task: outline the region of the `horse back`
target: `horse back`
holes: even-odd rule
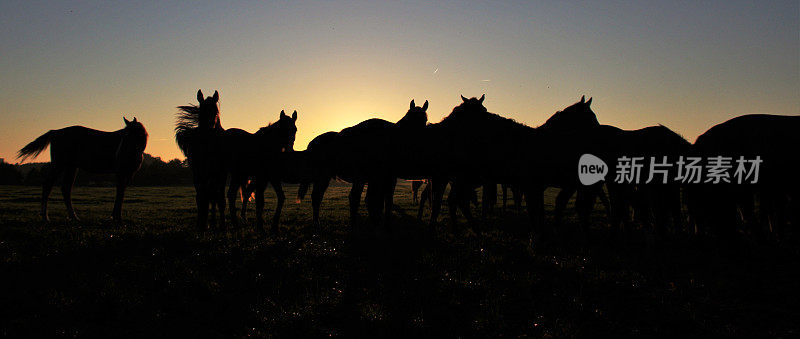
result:
[[[761,177],[763,181],[769,181],[778,185],[787,185],[800,188],[800,178],[795,173],[800,164],[800,159],[796,156],[800,143],[800,116],[786,116],[758,114],[737,117],[717,125],[698,137],[693,147],[694,153],[703,156],[724,156],[737,158],[743,156],[747,159],[753,159],[759,156],[763,161],[761,168]]]
[[[101,131],[81,126],[73,126],[55,130],[51,143],[51,162],[55,165],[74,167],[96,173],[111,173],[116,172],[117,157],[118,149],[122,140],[122,130],[111,132]]]

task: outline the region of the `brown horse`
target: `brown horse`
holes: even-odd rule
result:
[[[219,95],[216,90],[213,96],[204,98],[201,90],[198,90],[197,95],[198,105],[191,104],[179,107],[175,130],[175,136],[177,144],[187,159],[193,175],[193,180],[196,191],[196,200],[198,216],[197,221],[197,229],[205,229],[208,225],[209,204],[213,205],[211,222],[212,226],[216,223],[216,209],[219,209],[220,217],[220,227],[224,228],[225,195],[224,191],[227,174],[225,160],[227,152],[222,141],[224,130],[221,125],[219,114]]]
[[[278,121],[260,129],[255,134],[236,128],[227,129],[224,133],[224,143],[228,151],[228,170],[231,176],[231,180],[228,191],[228,199],[231,222],[234,227],[238,226],[236,211],[236,201],[240,191],[245,192],[245,196],[249,196],[249,192],[255,191],[256,209],[256,230],[263,231],[264,190],[269,182],[277,194],[277,203],[272,226],[273,233],[277,231],[281,211],[285,198],[281,183],[282,153],[291,152],[295,141],[297,114],[296,110],[290,117],[281,110]],[[242,217],[245,218],[246,203],[243,198]],[[249,179],[253,179],[253,186],[248,189],[247,184]]]
[[[142,163],[144,150],[147,143],[148,135],[143,125],[134,118],[132,122],[124,118],[125,128],[112,132],[101,131],[80,126],[74,126],[47,132],[22,148],[18,153],[18,158],[24,160],[38,156],[49,144],[51,149],[51,169],[44,182],[42,191],[41,214],[43,220],[48,222],[47,203],[52,187],[59,176],[63,175],[62,192],[69,218],[77,220],[71,199],[71,192],[78,169],[96,173],[114,173],[116,177],[116,197],[112,216],[115,222],[120,222],[125,189]]]

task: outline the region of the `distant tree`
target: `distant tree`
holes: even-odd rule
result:
[[[22,184],[23,180],[23,176],[14,165],[6,163],[0,160],[0,185],[17,185]]]
[[[133,178],[132,186],[187,186],[192,185],[192,175],[186,160],[175,159],[165,162],[159,157],[155,157],[145,153],[142,165]],[[40,186],[43,182],[44,178],[48,172],[49,163],[32,163],[17,165],[2,163],[0,167],[0,184],[18,184]],[[114,186],[115,179],[113,174],[97,174],[79,170],[75,182],[76,186]],[[57,184],[60,184],[61,178],[58,178]]]
[[[44,177],[42,172],[47,170],[47,166],[45,166],[40,168],[36,167],[31,168],[25,176],[24,181],[23,180],[24,185],[28,185],[41,186],[43,182]]]

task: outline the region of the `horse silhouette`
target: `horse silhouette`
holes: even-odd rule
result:
[[[365,184],[369,185],[366,200],[370,218],[376,223],[385,216],[386,223],[390,217],[393,204],[393,195],[397,176],[393,168],[395,156],[400,146],[396,142],[407,138],[406,133],[410,130],[424,128],[427,121],[427,100],[421,108],[411,100],[409,109],[405,116],[395,123],[380,119],[370,119],[338,132],[327,132],[313,139],[307,149],[311,158],[310,162],[313,169],[313,180],[302,184],[297,195],[301,200],[308,190],[309,184],[313,183],[312,199],[313,223],[319,226],[319,210],[322,199],[331,179],[338,178],[351,183],[352,185],[349,197],[351,225],[357,225],[360,200]]]
[[[198,90],[197,95],[198,105],[191,104],[178,107],[175,131],[176,142],[188,161],[193,175],[193,181],[196,192],[197,215],[197,229],[205,229],[208,225],[209,204],[213,205],[211,209],[212,215],[211,222],[212,226],[216,224],[216,212],[218,208],[220,217],[219,224],[221,228],[225,228],[225,197],[224,190],[227,177],[225,158],[228,151],[224,148],[223,138],[224,130],[221,126],[219,108],[219,95],[216,90],[212,96],[204,98],[201,90]]]
[[[451,222],[459,208],[469,221],[471,217],[467,196],[474,187],[488,183],[501,183],[512,184],[518,187],[528,201],[527,208],[534,226],[543,224],[543,188],[566,181],[558,178],[562,169],[554,170],[549,162],[556,160],[561,161],[562,145],[574,143],[560,128],[534,128],[487,111],[482,104],[485,97],[468,99],[462,96],[462,103],[438,124],[431,124],[429,128],[442,130],[436,140],[440,145],[438,177],[432,179],[433,191],[431,222],[435,224],[444,188],[451,181],[451,197],[455,194],[456,199],[449,199]],[[583,98],[579,102],[564,109],[552,122],[575,118],[577,124],[586,125],[596,123],[596,118],[590,108],[591,98],[588,102]],[[568,171],[574,175],[570,180],[577,182],[574,166]],[[570,154],[570,160],[577,164],[577,156]],[[567,122],[563,125],[574,125],[576,122]],[[521,148],[530,152],[519,152]],[[508,147],[515,144],[521,147]]]
[[[681,210],[680,185],[672,180],[677,174],[674,166],[666,170],[668,179],[666,184],[660,182],[661,177],[654,177],[654,181],[647,183],[650,173],[649,162],[651,158],[661,164],[666,156],[666,163],[673,164],[678,161],[678,157],[689,153],[690,143],[681,136],[663,125],[653,126],[635,130],[623,130],[613,126],[601,125],[594,128],[585,129],[574,139],[586,144],[572,153],[589,153],[602,159],[610,168],[605,185],[608,189],[610,202],[604,202],[612,228],[628,229],[631,225],[630,215],[632,210],[635,216],[643,225],[650,226],[662,236],[670,224],[676,230],[682,227],[683,215]],[[565,187],[556,198],[555,213],[558,220],[570,196],[578,189],[579,195],[576,201],[576,208],[583,227],[588,227],[588,218],[593,208],[596,196],[603,199],[602,182],[588,187],[581,185]],[[639,183],[618,182],[607,179],[615,177],[614,169],[619,158],[624,157],[642,157],[642,166]],[[579,194],[583,187],[584,195]],[[575,181],[566,180],[567,183]]]
[[[281,211],[285,198],[281,183],[280,168],[282,160],[282,153],[292,151],[297,130],[296,126],[297,114],[295,110],[290,118],[282,109],[278,121],[260,129],[255,134],[236,128],[231,128],[224,131],[223,138],[225,146],[228,151],[227,162],[231,179],[228,191],[228,199],[231,222],[234,227],[238,226],[236,211],[236,199],[241,191],[245,192],[243,198],[249,196],[249,192],[255,191],[256,209],[256,230],[263,231],[264,190],[269,182],[277,194],[277,203],[272,226],[273,231],[277,231]],[[245,199],[242,199],[242,217],[245,221],[246,204]],[[247,188],[248,179],[254,179],[252,188]]]
[[[586,100],[583,95],[579,102],[553,114],[545,123],[539,126],[536,130],[549,132],[553,135],[565,134],[572,138],[584,139],[579,136],[587,130],[600,126],[595,114],[590,108],[593,98]],[[548,183],[547,185],[561,188],[555,202],[554,219],[556,226],[560,225],[562,215],[567,203],[573,194],[577,192],[576,209],[583,224],[588,226],[588,213],[581,213],[586,210],[586,204],[594,195],[599,197],[609,211],[609,203],[605,194],[602,190],[602,183],[586,187],[579,185],[573,179]],[[521,192],[507,183],[505,186],[510,186],[518,209],[521,204]],[[505,208],[506,192],[504,186],[503,198]],[[545,163],[544,166],[552,166]],[[565,144],[572,144],[572,141]]]
[[[732,158],[732,167],[730,174],[730,183],[704,183],[686,184],[685,195],[690,216],[699,233],[706,235],[714,234],[724,238],[730,238],[736,234],[738,226],[762,239],[770,233],[780,238],[788,222],[795,226],[800,224],[798,216],[800,209],[800,178],[797,174],[800,159],[796,156],[800,141],[800,116],[788,116],[756,114],[736,117],[712,127],[697,138],[692,148],[692,154],[703,158],[720,156]],[[739,156],[749,160],[760,157],[761,161],[757,183],[737,183],[733,176]],[[757,212],[755,206],[756,200],[759,207]]]
[[[115,222],[120,222],[125,189],[142,163],[144,150],[147,143],[148,135],[143,125],[135,118],[131,121],[123,118],[125,125],[123,129],[111,132],[101,131],[81,126],[75,126],[49,131],[19,150],[17,157],[23,161],[29,158],[36,158],[49,144],[51,151],[51,169],[43,183],[41,207],[41,216],[44,221],[49,221],[47,203],[52,187],[59,176],[63,175],[62,192],[69,219],[78,219],[72,205],[71,192],[78,169],[96,173],[114,173],[116,177],[116,196],[112,216]]]

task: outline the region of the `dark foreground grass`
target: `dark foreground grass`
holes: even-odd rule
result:
[[[584,243],[567,235],[532,248],[526,234],[527,216],[513,212],[499,213],[480,223],[481,234],[475,235],[463,220],[455,231],[442,226],[434,231],[415,219],[407,185],[399,185],[396,201],[400,208],[394,228],[388,233],[353,236],[348,228],[345,187],[332,187],[324,204],[322,228],[312,233],[309,202],[294,204],[295,187],[290,187],[280,235],[258,236],[251,228],[223,233],[194,231],[193,188],[131,188],[126,201],[123,226],[113,226],[109,217],[113,202],[113,189],[80,187],[75,190],[75,203],[81,222],[65,222],[65,210],[58,191],[51,197],[51,224],[38,221],[38,188],[0,186],[0,334],[7,336],[329,336],[352,337],[394,336],[493,337],[498,336],[569,337],[625,336],[650,337],[718,336],[730,335],[779,337],[797,335],[800,327],[797,288],[800,264],[796,250],[743,242],[733,246],[672,239],[652,244],[643,232],[621,242],[602,229],[603,213],[595,213],[596,225]]]

